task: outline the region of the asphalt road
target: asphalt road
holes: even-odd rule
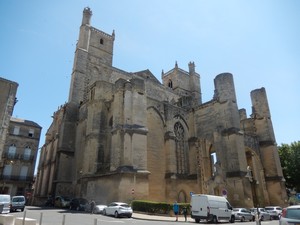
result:
[[[197,224],[191,221],[185,222],[180,218],[180,222],[176,222],[171,218],[167,218],[171,220],[162,221],[152,220],[150,215],[142,219],[128,218],[117,218],[106,216],[99,214],[91,214],[84,212],[71,211],[67,209],[43,208],[37,207],[27,206],[24,212],[14,212],[10,214],[16,217],[24,217],[24,213],[27,218],[31,218],[36,219],[39,225],[105,225],[103,224],[112,225],[128,225],[132,224],[137,225],[141,225],[145,224],[150,225],[156,225],[163,224],[161,225],[178,224]],[[279,223],[277,219],[272,221],[262,221],[260,225],[278,225]],[[256,222],[242,222],[236,221],[233,225],[257,225]],[[225,224],[229,225],[232,223],[221,222],[220,225]],[[200,222],[200,224],[208,224],[205,222]]]

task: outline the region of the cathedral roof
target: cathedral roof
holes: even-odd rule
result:
[[[133,74],[146,80],[146,79],[151,80],[151,81],[156,83],[161,84],[159,80],[153,75],[149,69],[147,69],[142,71],[136,72],[133,73]]]

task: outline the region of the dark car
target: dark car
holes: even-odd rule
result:
[[[73,198],[70,202],[70,209],[73,210],[82,211],[86,211],[88,209],[89,205],[89,203],[87,199],[81,198]]]
[[[57,196],[56,198],[55,196],[54,205],[55,207],[62,208],[68,208],[70,204],[70,198],[65,196]]]

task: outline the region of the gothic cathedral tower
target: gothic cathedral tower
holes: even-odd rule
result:
[[[74,102],[79,104],[85,101],[87,97],[86,95],[88,91],[88,86],[98,80],[109,80],[110,69],[109,69],[112,65],[113,52],[114,36],[115,38],[114,32],[110,35],[98,30],[90,25],[90,21],[92,14],[91,9],[87,7],[83,9],[83,14],[82,23],[80,28],[79,39],[76,48],[71,81],[69,96],[69,102]]]

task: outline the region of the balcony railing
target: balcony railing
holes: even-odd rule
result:
[[[3,156],[4,159],[16,160],[31,161],[35,158],[34,157],[33,155],[29,155],[28,157],[28,155],[20,154],[14,154],[4,153]]]
[[[31,181],[29,182],[33,181],[34,177],[32,176],[25,176],[27,177],[23,176],[9,175],[0,175],[0,180],[5,181]]]

